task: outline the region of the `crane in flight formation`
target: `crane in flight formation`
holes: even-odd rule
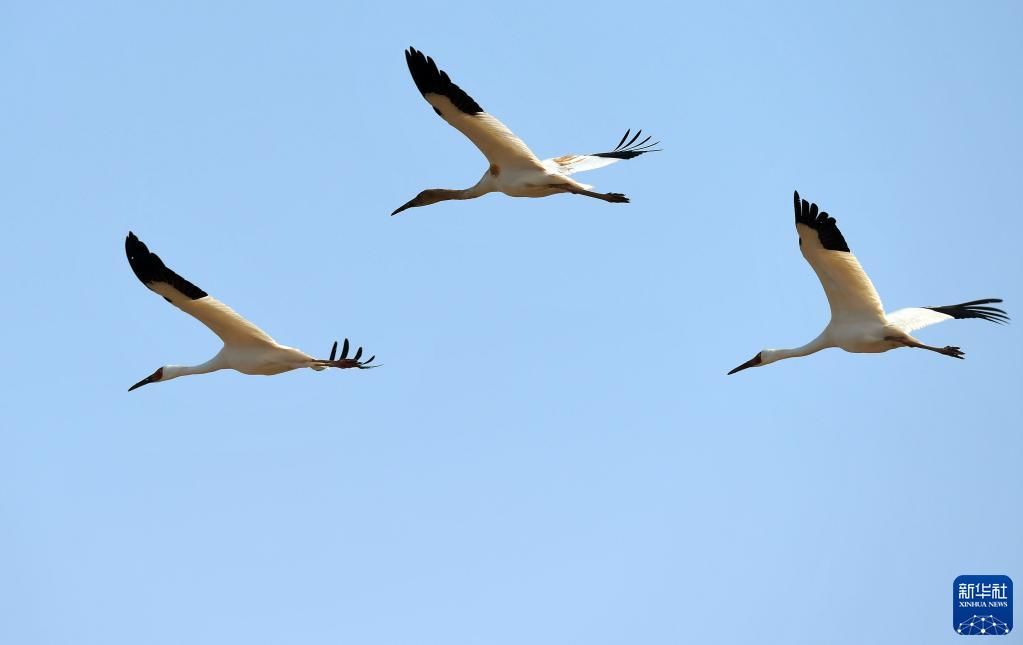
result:
[[[416,86],[437,114],[469,139],[483,153],[490,165],[477,184],[467,189],[427,189],[391,213],[395,215],[409,208],[425,206],[447,200],[468,200],[493,192],[500,192],[513,197],[542,197],[562,193],[582,195],[613,203],[628,203],[629,199],[621,193],[601,193],[593,191],[593,186],[578,182],[569,175],[603,167],[624,159],[631,159],[654,150],[658,142],[649,143],[651,137],[640,140],[642,129],[630,138],[631,129],[626,132],[617,146],[611,151],[580,155],[568,154],[541,161],[521,139],[495,117],[484,111],[482,107],[438,68],[433,59],[411,47],[405,53],[407,64]]]
[[[297,349],[279,344],[265,332],[224,304],[173,271],[133,233],[129,232],[125,242],[126,255],[133,272],[144,285],[176,307],[201,322],[223,341],[224,346],[213,358],[199,365],[165,365],[129,388],[129,392],[150,383],[162,382],[183,376],[208,373],[225,369],[231,369],[249,375],[274,375],[301,368],[308,368],[319,371],[332,367],[342,369],[369,369],[375,356],[361,361],[363,351],[361,347],[349,358],[349,341],[345,338],[341,356],[336,358],[337,344],[335,340],[329,359],[316,359]]]
[[[765,349],[746,362],[731,370],[730,375],[748,368],[766,365],[785,359],[806,356],[828,348],[837,347],[851,353],[879,353],[903,347],[924,349],[955,358],[964,359],[964,352],[956,346],[937,347],[924,344],[912,336],[911,332],[946,320],[974,318],[1000,323],[1010,320],[1004,310],[988,305],[1002,303],[1001,299],[990,298],[946,306],[905,308],[886,314],[877,291],[855,256],[850,250],[834,218],[794,192],[795,221],[801,252],[820,279],[831,309],[831,320],[824,330],[812,341],[800,347],[789,349]]]
[[[820,280],[831,309],[831,321],[813,341],[793,349],[765,349],[727,374],[837,347],[853,353],[879,353],[902,347],[922,349],[962,360],[964,353],[958,346],[928,346],[911,335],[914,331],[946,320],[974,318],[1003,324],[1010,320],[1004,310],[990,305],[1001,303],[1001,299],[989,298],[945,306],[905,308],[886,314],[876,289],[849,248],[833,217],[794,193],[795,221],[801,252]],[[581,195],[613,203],[628,203],[624,194],[595,192],[592,186],[576,182],[571,175],[658,151],[650,136],[640,139],[642,132],[628,130],[613,150],[588,154],[571,154],[540,160],[526,144],[457,85],[426,55],[412,47],[405,51],[406,63],[416,87],[437,114],[469,139],[485,156],[490,165],[477,184],[464,190],[426,189],[390,214],[443,201],[471,199],[496,191],[515,197],[541,197],[563,193]],[[297,369],[370,369],[375,356],[362,361],[362,347],[349,357],[350,343],[346,338],[338,358],[336,340],[327,359],[317,359],[297,349],[280,344],[256,326],[170,269],[130,231],[124,243],[129,264],[140,281],[173,305],[203,323],[225,343],[212,359],[196,366],[164,365],[128,390],[182,376],[231,369],[245,374],[272,375]]]

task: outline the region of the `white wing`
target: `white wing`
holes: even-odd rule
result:
[[[616,148],[610,151],[585,155],[571,154],[544,160],[543,164],[549,170],[566,175],[605,167],[623,159],[631,159],[648,152],[654,152],[658,150],[652,148],[660,142],[648,143],[650,136],[637,143],[637,139],[641,136],[642,130],[638,131],[628,143],[624,143],[631,133],[631,128],[625,134]]]
[[[438,69],[433,59],[410,47],[405,53],[409,70],[418,89],[439,115],[473,142],[490,162],[502,169],[544,169],[543,164],[521,139],[496,118],[486,112],[467,94],[450,80],[446,73]]]
[[[238,345],[278,345],[268,334],[204,291],[169,269],[156,254],[152,253],[133,233],[129,233],[125,243],[127,257],[133,271],[143,284],[175,306],[204,324],[227,344]]]
[[[834,219],[825,212],[819,212],[817,205],[800,199],[797,191],[794,196],[796,226],[800,241],[800,248],[804,257],[818,275],[830,304],[833,321],[864,318],[885,321],[884,312],[879,295],[857,259],[850,251]]]
[[[951,320],[952,316],[944,314],[925,308],[905,308],[886,314],[886,317],[889,323],[897,327],[907,333],[947,320]]]
[[[994,303],[1001,303],[1001,299],[989,298],[953,305],[934,307],[921,307],[901,309],[886,315],[888,322],[909,333],[922,328],[948,320],[974,318],[981,319],[1002,324],[1009,322],[1009,316],[1000,308],[985,306]]]

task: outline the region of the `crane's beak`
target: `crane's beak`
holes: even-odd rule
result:
[[[416,205],[415,203],[416,199],[413,199],[403,205],[391,213],[391,217],[403,211]]]
[[[149,376],[130,387],[128,391],[132,391],[140,387],[150,383],[154,382],[153,377]]]
[[[759,352],[757,355],[748,361],[742,364],[728,372],[728,376],[734,374],[745,369],[760,365],[762,362],[761,354]]]
[[[150,383],[157,382],[161,380],[163,375],[163,368],[161,367],[155,372],[149,376],[130,387],[128,391],[132,391],[142,386]]]

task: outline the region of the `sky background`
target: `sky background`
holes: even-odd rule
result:
[[[965,362],[908,349],[877,356],[830,351],[727,377],[726,372],[764,348],[795,347],[815,337],[829,317],[822,289],[798,251],[790,200],[794,188],[832,213],[890,309],[1001,296],[1010,315],[1023,316],[1020,204],[1023,169],[1023,9],[1018,2],[863,4],[838,9],[799,3],[475,3],[27,2],[0,3],[0,268],[5,292],[0,461],[0,642],[15,644],[302,644],[952,643],[950,585],[959,574],[1007,574],[1023,585],[1021,402],[1023,327],[964,320],[919,332],[924,342],[963,346]],[[434,114],[411,83],[402,52],[411,43],[544,157],[607,150],[637,126],[661,139],[664,151],[579,177],[633,199],[626,207],[566,195],[530,201],[494,195],[388,215],[425,187],[470,187],[488,166],[475,148]],[[220,348],[218,338],[138,284],[124,257],[123,239],[132,229],[175,270],[288,344],[322,357],[336,338],[350,337],[385,365],[374,371],[298,371],[268,379],[223,372],[125,391],[160,365],[204,362]]]

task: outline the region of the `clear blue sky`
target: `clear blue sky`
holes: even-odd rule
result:
[[[1003,573],[1022,583],[1021,324],[949,323],[920,332],[925,341],[963,346],[965,362],[913,350],[854,356],[835,350],[726,378],[725,372],[765,347],[797,346],[813,338],[828,320],[823,292],[797,249],[790,202],[794,188],[833,213],[890,309],[998,296],[1023,320],[1020,189],[1023,172],[1023,10],[1017,2],[874,4],[836,9],[804,4],[478,3],[91,3],[8,2],[0,6],[0,157],[5,332],[0,483],[0,642],[15,644],[312,644],[951,643],[951,580],[963,573]],[[665,151],[588,174],[584,180],[633,198],[627,207],[567,196],[530,200],[493,196],[387,215],[425,187],[469,187],[487,167],[481,155],[423,102],[408,75],[401,50],[412,43],[544,156],[607,149],[631,126],[661,138]],[[139,285],[124,259],[123,239],[130,228],[188,278],[285,342],[321,355],[346,334],[386,364],[373,372],[295,372],[268,379],[225,372],[125,391],[163,363],[201,363],[219,349],[216,337]]]

